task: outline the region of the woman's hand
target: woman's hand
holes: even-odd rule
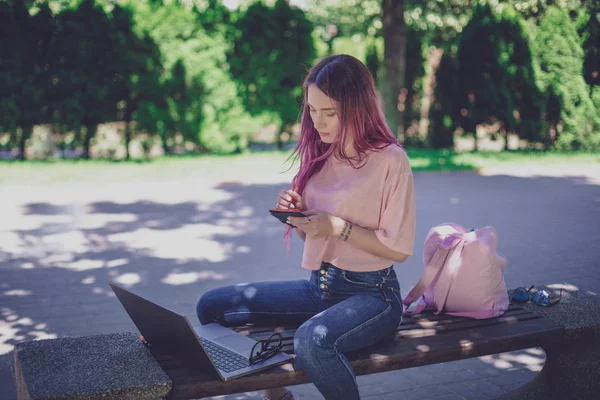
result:
[[[299,211],[302,211],[306,209],[306,205],[302,197],[296,191],[290,190],[281,190],[277,199],[277,203],[276,208],[291,209],[295,209]]]
[[[339,236],[345,225],[345,221],[340,218],[332,215],[324,211],[318,210],[310,210],[302,212],[307,216],[305,217],[288,217],[288,222],[297,227],[308,235],[316,237],[334,235]]]

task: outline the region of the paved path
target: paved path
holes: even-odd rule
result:
[[[12,346],[20,341],[64,336],[74,336],[136,330],[107,285],[108,279],[130,286],[137,292],[195,319],[194,307],[199,295],[211,287],[247,281],[306,278],[307,273],[298,266],[302,248],[297,240],[287,255],[281,241],[282,225],[267,213],[280,189],[286,187],[291,173],[280,174],[281,166],[262,162],[250,173],[247,166],[217,171],[200,171],[193,179],[153,182],[19,186],[0,186],[0,400],[15,400],[10,367]],[[600,275],[597,270],[600,253],[600,167],[560,167],[485,171],[483,175],[472,173],[415,174],[418,200],[418,226],[415,256],[396,268],[405,294],[421,275],[422,242],[430,226],[453,220],[468,227],[495,226],[500,234],[499,250],[507,256],[506,280],[510,288],[521,285],[569,282],[583,289],[600,292]],[[531,378],[542,366],[545,354],[536,349],[358,378],[364,399],[486,399],[501,394]],[[300,385],[294,389],[299,399],[321,399],[312,385]],[[260,399],[258,391],[223,397],[227,399]]]

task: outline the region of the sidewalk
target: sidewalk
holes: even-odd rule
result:
[[[259,280],[306,279],[306,272],[298,265],[302,252],[301,244],[295,240],[288,255],[282,243],[282,225],[268,214],[278,191],[288,185],[290,174],[279,174],[280,166],[256,165],[254,170],[202,171],[195,178],[165,182],[93,183],[22,186],[0,186],[0,366],[0,400],[14,400],[16,396],[9,369],[13,344],[27,340],[136,330],[106,284],[112,279],[196,321],[195,304],[200,294],[216,286]],[[488,171],[487,177],[473,173],[415,173],[418,224],[414,255],[396,269],[405,295],[422,274],[422,244],[429,227],[452,220],[469,227],[494,226],[499,232],[499,250],[509,259],[505,275],[508,287],[568,281],[582,289],[600,292],[600,275],[597,271],[600,235],[596,222],[600,207],[600,179],[585,165],[576,170],[570,165],[568,177],[536,170],[534,176],[508,171]],[[364,399],[488,399],[510,390],[535,375],[543,363],[544,354],[534,349],[524,351],[357,378]],[[312,384],[292,388],[298,399],[320,399]],[[226,399],[260,399],[258,392],[219,397]]]

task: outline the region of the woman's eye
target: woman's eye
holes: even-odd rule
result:
[[[334,113],[332,114],[326,114],[327,117],[333,117],[337,114]]]

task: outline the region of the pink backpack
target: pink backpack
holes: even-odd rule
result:
[[[424,260],[425,270],[423,276],[403,301],[406,315],[413,315],[425,310],[436,310],[436,314],[444,313],[450,315],[482,319],[500,316],[507,310],[509,301],[503,272],[506,266],[506,258],[497,251],[497,234],[495,229],[489,226],[479,229],[469,231],[458,224],[447,223],[431,228],[424,244]],[[418,301],[414,310],[407,309],[414,301]]]

